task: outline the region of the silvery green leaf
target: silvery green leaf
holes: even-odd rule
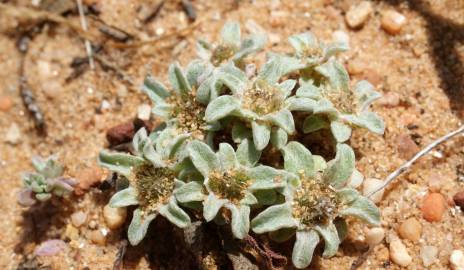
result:
[[[39,194],[35,194],[35,198],[40,201],[43,202],[49,200],[52,196],[51,194],[47,193],[37,193]]]
[[[295,126],[293,116],[289,109],[282,109],[281,110],[275,113],[268,115],[264,118],[269,120],[276,125],[287,132],[287,133],[291,134],[295,132]]]
[[[137,197],[137,192],[134,187],[129,187],[120,191],[119,191],[112,196],[109,202],[109,206],[115,208],[121,207],[125,207],[131,205],[138,205],[139,203]]]
[[[194,181],[192,181],[185,184],[178,188],[174,191],[174,194],[177,200],[181,203],[185,203],[195,201],[201,201],[203,200],[205,196],[202,191],[203,187],[201,183]]]
[[[217,81],[214,75],[211,75],[202,82],[199,86],[196,92],[196,96],[195,97],[197,102],[201,103],[206,105],[211,99],[211,91],[217,91],[213,89],[217,86]]]
[[[266,39],[267,39],[265,34],[253,34],[253,35],[243,40],[238,51],[232,58],[233,62],[241,59],[247,56],[248,55],[258,51],[262,49],[266,43]]]
[[[304,55],[307,49],[319,47],[319,46],[318,42],[316,38],[313,34],[309,32],[293,35],[288,38],[288,40],[291,45],[295,50],[297,55],[301,56],[300,57]]]
[[[250,192],[246,192],[244,196],[245,197],[241,199],[240,202],[241,205],[253,205],[258,203],[258,201],[256,197],[251,193]]]
[[[252,137],[252,134],[250,128],[249,128],[243,124],[243,122],[238,121],[233,124],[231,133],[233,141],[236,143],[239,143],[244,140]]]
[[[313,111],[314,114],[327,114],[335,116],[339,115],[337,110],[330,101],[324,98],[319,100],[318,100],[315,105]]]
[[[231,227],[233,236],[238,239],[242,239],[248,234],[250,226],[250,207],[246,205],[235,206],[235,205],[229,203],[229,204],[224,205],[231,211]]]
[[[208,222],[214,219],[216,216],[218,212],[227,202],[227,200],[218,198],[217,196],[211,193],[210,193],[204,202],[203,215],[206,221]]]
[[[359,116],[351,115],[343,115],[340,117],[351,123],[357,126],[363,127],[373,132],[381,135],[383,134],[385,129],[385,125],[382,119],[376,114],[372,112],[365,111],[358,115]]]
[[[360,195],[359,194],[355,189],[345,187],[341,189],[336,191],[337,196],[340,201],[341,204],[349,204],[356,200]]]
[[[262,189],[253,191],[253,193],[257,200],[259,205],[271,205],[276,203],[277,197],[276,191],[271,189]]]
[[[294,57],[279,54],[275,53],[268,53],[268,59],[273,60],[277,61],[277,62],[280,67],[280,77],[288,74],[292,72],[296,71],[305,67],[305,64],[301,63],[300,60]]]
[[[219,120],[229,115],[240,107],[240,103],[238,99],[232,96],[225,95],[217,98],[211,101],[208,105],[205,112],[205,119],[207,122],[211,122]]]
[[[330,123],[331,131],[332,133],[338,143],[341,143],[347,141],[351,136],[351,131],[352,133],[351,127],[347,125],[340,121],[333,121]]]
[[[197,88],[213,71],[213,66],[208,62],[200,60],[196,59],[198,60],[194,60],[187,66],[186,73],[187,80],[191,86],[195,86]]]
[[[41,157],[37,155],[34,155],[31,159],[32,164],[35,169],[39,172],[43,170],[46,166],[47,161]],[[55,156],[54,158],[56,158]]]
[[[381,94],[377,92],[374,90],[374,86],[367,81],[366,80],[362,80],[362,81],[357,82],[354,87],[354,92],[357,99],[358,109],[359,112],[365,111],[373,102],[381,97]]]
[[[240,30],[240,26],[238,22],[233,22],[229,21],[224,24],[224,25],[221,31],[221,38],[224,43],[228,45],[232,45],[236,47],[240,46],[241,35]]]
[[[288,105],[288,109],[291,111],[296,111],[313,112],[315,108],[317,105],[317,101],[314,100],[310,98],[293,96],[287,99],[286,102]]]
[[[132,144],[135,151],[138,156],[142,156],[143,152],[144,145],[147,143],[147,139],[148,137],[146,129],[143,127],[142,127],[135,133],[132,142]]]
[[[355,157],[354,152],[351,147],[345,144],[337,144],[337,150],[335,159],[329,164],[323,175],[324,181],[332,186],[336,188],[340,188],[344,186],[346,182],[350,177],[354,169],[355,161]]]
[[[345,42],[335,42],[337,43],[332,43],[325,46],[324,47],[324,53],[323,51],[324,59],[321,61],[325,61],[329,59],[330,57],[342,52],[349,50],[349,45]]]
[[[169,96],[170,96],[170,93],[168,89],[160,82],[156,80],[153,76],[149,75],[147,75],[144,80],[143,86],[142,87],[142,91],[149,96],[150,99],[156,104],[163,103],[163,100]]]
[[[155,168],[165,167],[165,163],[163,160],[161,155],[155,151],[154,147],[152,143],[146,143],[143,148],[143,156],[152,163]]]
[[[58,159],[56,155],[52,155],[44,160],[37,156],[36,156],[32,158],[32,162],[37,171],[41,174],[47,178],[54,178],[62,175],[64,169],[63,166],[58,163]]]
[[[261,151],[262,150],[268,145],[270,138],[271,129],[270,128],[267,124],[264,124],[253,121],[252,124],[252,129],[253,141],[255,146],[257,150]]]
[[[301,84],[300,82],[301,86],[297,89],[296,94],[296,96],[299,97],[304,97],[313,99],[317,100],[321,98],[322,98],[321,90],[316,86],[312,84],[307,83]]]
[[[256,216],[251,222],[252,230],[256,233],[260,234],[262,233],[274,231],[284,228],[292,228],[297,227],[297,221],[293,218],[292,213],[292,209],[289,203],[285,203],[283,204],[270,206]]]
[[[329,124],[325,117],[324,117],[320,115],[313,115],[306,117],[303,123],[303,132],[306,133],[310,133],[325,128],[329,126]]]
[[[159,132],[157,137],[154,141],[155,148],[156,152],[161,153],[162,153],[169,143],[171,139],[172,138],[177,135],[176,124],[172,122],[168,122],[168,127]]]
[[[179,155],[179,154],[186,142],[189,137],[190,139],[190,134],[182,134],[177,136],[176,136],[169,141],[163,152],[163,156],[167,159],[171,159]]]
[[[296,84],[296,80],[289,79],[284,81],[278,85],[280,89],[282,89],[284,93],[285,98],[286,97],[290,95]]]
[[[271,58],[265,63],[259,72],[257,78],[259,80],[263,80],[269,83],[269,84],[273,84],[277,83],[280,78],[283,74],[283,72],[282,67],[280,62],[280,58]]]
[[[282,243],[290,239],[295,233],[295,229],[293,228],[283,228],[276,231],[273,231],[269,232],[269,238],[275,242],[280,243]]]
[[[340,239],[339,239],[337,230],[334,224],[330,222],[326,225],[319,225],[314,227],[314,231],[315,229],[322,237],[324,239],[325,245],[323,253],[323,257],[331,257],[335,255],[337,251],[340,244]]]
[[[353,216],[358,218],[370,224],[375,225],[380,225],[380,213],[378,209],[374,203],[370,200],[362,196],[358,196],[356,200],[355,200],[346,208],[341,210],[339,213],[344,216]]]
[[[231,62],[223,65],[219,67],[218,71],[215,76],[219,83],[217,88],[222,88],[222,84],[226,86],[230,89],[233,94],[241,94],[246,88],[248,83],[248,79],[244,71],[238,68]]]
[[[177,62],[171,64],[168,71],[168,77],[171,84],[174,90],[176,90],[180,95],[184,96],[188,95],[191,90],[191,87],[184,73]]]
[[[338,236],[341,242],[347,237],[348,233],[348,225],[345,220],[344,218],[337,217],[333,222],[337,230]]]
[[[191,221],[189,215],[177,205],[176,199],[173,197],[171,197],[168,203],[169,204],[164,205],[159,208],[159,214],[163,216],[176,226],[180,228],[184,228],[190,225]]]
[[[219,145],[219,149],[217,154],[220,162],[222,166],[221,166],[224,171],[228,171],[238,167],[239,164],[234,150],[232,146],[227,143],[220,143]]]
[[[220,122],[219,121],[215,121],[213,122],[207,123],[205,126],[205,130],[208,131],[212,132],[221,130],[222,128],[222,126]]]
[[[327,167],[327,163],[322,156],[318,155],[312,155],[314,164],[314,167],[315,171],[319,172],[323,172]]]
[[[312,260],[313,255],[314,251],[320,240],[318,233],[313,230],[308,231],[296,231],[296,240],[293,248],[292,257],[292,262],[295,267],[299,269],[305,268],[309,266]]]
[[[327,78],[331,86],[334,90],[343,91],[349,91],[349,76],[343,65],[334,60],[330,60],[323,64],[316,67],[315,70],[322,75]]]
[[[360,172],[356,169],[354,169],[352,174],[348,183],[348,187],[349,186],[353,188],[356,188],[360,186],[363,182],[364,181],[364,177],[361,172]]]
[[[208,145],[198,140],[194,140],[189,143],[188,148],[189,155],[193,163],[200,173],[206,178],[208,177],[209,173],[220,168],[220,162],[218,158],[217,158],[215,154]]]
[[[205,60],[209,60],[210,56],[211,58],[212,45],[205,41],[200,39],[196,42],[196,46],[197,54],[201,59]]]
[[[259,160],[261,155],[261,151],[257,150],[254,144],[251,140],[247,138],[241,141],[237,148],[236,155],[238,162],[242,165],[249,167],[256,165],[256,164]]]
[[[110,152],[103,150],[99,153],[98,160],[99,165],[108,169],[128,177],[130,176],[132,167],[143,163],[144,159],[140,157],[134,156],[127,154]]]
[[[143,211],[139,208],[137,208],[133,213],[133,217],[128,229],[128,238],[130,243],[134,246],[139,244],[145,236],[147,232],[148,228],[148,227],[151,222],[157,215],[158,214],[154,213],[144,216],[144,215]]]
[[[279,128],[272,130],[271,135],[271,144],[278,149],[280,149],[286,145],[288,140],[288,135],[283,129]]]
[[[173,107],[172,105],[164,103],[162,103],[154,105],[151,111],[153,114],[163,119],[168,119],[170,118]]]
[[[284,160],[284,167],[286,171],[292,172],[296,174],[303,172],[306,177],[310,177],[314,175],[315,171],[314,167],[314,163],[311,152],[303,145],[301,143],[294,141],[290,141],[286,146],[282,148],[282,152]]]

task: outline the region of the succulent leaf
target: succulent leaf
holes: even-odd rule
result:
[[[211,122],[219,120],[225,117],[230,114],[236,110],[240,107],[240,104],[238,100],[231,96],[225,95],[217,98],[212,101],[211,102],[208,106],[205,113],[205,119],[207,122]]]
[[[330,124],[331,131],[337,142],[341,143],[347,141],[351,136],[351,131],[352,133],[351,127],[345,124],[340,121],[332,121]]]
[[[241,165],[249,167],[256,165],[261,156],[261,151],[257,150],[253,142],[249,139],[243,139],[237,148],[236,154],[237,160]]]
[[[147,232],[148,228],[148,227],[151,222],[157,215],[156,213],[152,213],[147,215],[144,214],[140,208],[137,208],[133,213],[133,217],[128,229],[128,238],[130,243],[134,246],[139,244],[145,236]]]
[[[314,163],[312,155],[310,151],[303,145],[295,141],[290,141],[282,150],[284,161],[284,166],[286,170],[294,173],[299,174],[304,173],[304,175],[308,177],[313,176],[315,172],[314,167]]]
[[[292,261],[295,267],[301,269],[308,267],[311,263],[314,251],[320,240],[318,233],[313,230],[308,231],[297,231],[296,236],[296,240],[293,248],[292,257]]]
[[[243,239],[248,233],[250,226],[249,215],[250,217],[250,207],[246,205],[242,205],[238,207],[232,204],[227,204],[225,205],[231,212],[231,224],[232,234],[238,239]]]
[[[109,203],[109,206],[114,208],[130,206],[131,205],[138,205],[139,203],[138,199],[137,198],[137,193],[134,187],[129,187],[127,188],[119,191],[112,196]]]
[[[257,150],[261,151],[262,150],[267,146],[270,140],[270,135],[271,131],[270,127],[266,124],[256,122],[252,122],[252,129],[253,141]]]
[[[160,207],[158,211],[160,215],[164,216],[167,219],[178,227],[180,228],[184,228],[190,225],[191,221],[190,218],[187,213],[178,206],[175,198],[171,197],[168,203]]]
[[[282,204],[270,206],[263,211],[258,214],[251,222],[253,231],[259,234],[278,230],[284,228],[293,228],[297,227],[297,222],[292,216],[292,207],[287,203]]]
[[[220,166],[220,162],[213,151],[212,151],[208,145],[202,142],[196,140],[189,143],[188,148],[189,155],[192,161],[195,166],[205,178],[208,177],[209,173],[213,171]]]
[[[321,235],[324,240],[325,245],[323,253],[323,257],[331,257],[335,255],[337,251],[340,244],[340,239],[339,239],[337,230],[334,224],[330,223],[328,224],[315,226],[314,229],[315,230]]]
[[[206,199],[204,203],[203,214],[206,221],[208,222],[214,219],[216,216],[218,212],[227,202],[227,200],[218,198],[217,196],[212,193],[210,193]]]
[[[354,169],[355,157],[354,152],[351,147],[345,144],[337,144],[337,151],[335,159],[329,163],[327,168],[324,172],[323,176],[325,181],[329,184],[336,188],[340,188],[344,186],[346,182],[350,177]]]
[[[119,153],[106,151],[107,150],[102,150],[99,154],[98,158],[98,162],[100,166],[104,167],[112,171],[114,171],[128,177],[131,175],[131,168],[144,162],[143,158],[135,156],[128,154]]]

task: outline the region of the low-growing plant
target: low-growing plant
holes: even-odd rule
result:
[[[288,39],[296,51],[285,55],[270,53],[256,76],[246,71],[247,66],[257,64],[250,55],[263,47],[264,36],[258,35],[241,41],[238,23],[227,23],[221,33],[221,40],[216,46],[199,41],[199,54],[202,59],[193,60],[184,71],[176,62],[169,69],[170,89],[148,75],[142,87],[154,103],[153,114],[165,121],[149,134],[142,128],[133,138],[133,154],[102,151],[98,157],[101,165],[129,179],[129,187],[114,194],[110,201],[112,207],[137,206],[127,233],[131,244],[136,245],[144,238],[150,223],[157,215],[161,215],[180,228],[186,227],[201,211],[205,222],[216,222],[218,226],[229,224],[232,234],[240,240],[252,231],[258,234],[267,233],[269,238],[275,241],[286,241],[296,234],[292,258],[296,268],[306,268],[311,262],[314,250],[322,238],[324,242],[324,257],[334,256],[347,232],[346,217],[355,217],[370,224],[380,223],[379,211],[374,204],[355,190],[353,179],[362,179],[362,175],[355,168],[355,153],[347,143],[354,127],[362,127],[379,134],[383,134],[384,124],[380,118],[368,110],[372,102],[380,96],[367,81],[358,82],[351,88],[348,73],[335,58],[336,54],[347,49],[345,44],[322,44],[310,32],[293,36]],[[322,143],[333,144],[337,154],[327,162],[321,155],[313,155],[303,142],[304,134],[316,131],[323,128],[330,128],[335,141],[329,138]],[[304,119],[301,124],[297,119]]]
[[[77,182],[73,179],[62,176],[64,170],[63,166],[58,163],[56,156],[53,155],[45,159],[35,155],[32,159],[32,163],[36,171],[36,172],[25,173],[22,177],[24,188],[18,193],[18,202],[24,206],[29,206],[34,204],[38,201],[42,202],[50,199],[54,196],[61,197],[65,197],[72,193]]]

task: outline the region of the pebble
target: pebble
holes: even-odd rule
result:
[[[371,3],[368,1],[363,1],[357,5],[351,6],[349,10],[347,12],[345,18],[346,22],[350,28],[358,28],[362,26],[366,22],[373,10]]]
[[[370,245],[371,247],[374,246],[379,245],[377,244],[381,243],[385,236],[385,231],[383,228],[379,227],[375,227],[366,230],[365,235],[366,243]]]
[[[268,35],[269,41],[272,45],[276,45],[281,42],[281,38],[278,34],[274,33],[269,33]]]
[[[348,34],[345,32],[341,30],[337,30],[332,33],[332,38],[334,42],[344,43],[348,45],[349,47],[350,42],[350,38]]]
[[[106,243],[106,236],[99,230],[94,230],[90,232],[88,236],[91,242],[92,241],[94,244],[103,245]]]
[[[77,188],[75,193],[79,195],[82,195],[85,191],[101,182],[101,180],[103,176],[103,172],[101,168],[97,167],[89,167],[78,171],[78,172],[75,176],[79,183],[78,182]]]
[[[8,129],[8,130],[5,137],[5,141],[10,144],[15,145],[19,143],[21,138],[21,133],[19,128],[17,124],[16,123],[12,123]]]
[[[407,21],[405,16],[398,12],[393,10],[389,10],[382,13],[381,26],[386,32],[392,35],[395,35],[401,32],[402,27],[406,24]]]
[[[420,239],[422,231],[422,227],[418,220],[416,218],[412,217],[405,221],[399,226],[398,231],[399,234],[402,238],[410,240],[414,242],[418,241]]]
[[[116,229],[122,226],[126,220],[127,212],[126,208],[122,207],[116,208],[111,207],[107,204],[103,209],[103,214],[107,227],[111,229]]]
[[[400,103],[400,95],[395,92],[387,92],[386,94],[382,95],[382,97],[375,103],[382,106],[391,108],[394,107],[398,106]]]
[[[13,102],[11,98],[12,97],[6,96],[0,96],[0,111],[7,112],[13,107]]]
[[[141,104],[137,109],[137,117],[142,120],[144,120],[146,121],[150,119],[151,111],[151,106],[147,104]]]
[[[362,79],[366,80],[376,87],[380,85],[382,83],[383,79],[383,78],[378,72],[373,69],[369,68],[368,68],[363,71],[361,78]]]
[[[87,214],[81,211],[80,211],[73,213],[71,216],[71,220],[72,224],[76,227],[80,227],[81,226],[86,222],[87,218]]]
[[[434,171],[429,174],[426,179],[428,186],[429,190],[432,192],[439,192],[441,189],[443,182],[447,180],[437,172]],[[463,195],[463,200],[464,198],[464,193]]]
[[[409,265],[412,261],[412,259],[407,250],[404,244],[398,239],[396,239],[392,241],[391,240],[389,248],[390,252],[390,257],[393,262],[403,267],[405,267]]]
[[[437,259],[438,252],[438,248],[434,246],[423,246],[420,251],[420,256],[422,260],[425,267],[427,267],[433,264]]]
[[[373,178],[369,178],[365,180],[363,184],[363,195],[367,196],[369,194],[373,191],[382,186],[384,182],[381,180]],[[371,200],[375,203],[377,203],[381,201],[383,196],[384,190],[385,189],[382,189],[370,197]]]
[[[35,249],[34,254],[37,256],[53,256],[59,253],[65,248],[66,248],[66,243],[63,241],[59,239],[52,239],[44,242],[39,246]]]
[[[397,149],[399,156],[403,159],[408,160],[414,156],[420,149],[408,134],[400,134],[396,139]]]
[[[456,270],[464,270],[464,253],[460,250],[453,250],[450,257],[450,261],[451,269]]]
[[[94,220],[91,220],[88,225],[89,228],[92,229],[96,229],[98,227],[98,223]]]
[[[461,191],[457,193],[453,196],[453,200],[455,204],[455,205],[459,206],[463,211],[464,209],[464,191]]]
[[[425,196],[421,210],[424,219],[430,222],[436,222],[441,221],[442,218],[446,208],[446,201],[444,197],[439,193],[429,193],[429,194]]]
[[[362,186],[363,180],[364,182],[364,177],[361,172],[357,171],[359,170],[354,170],[349,180],[348,185],[348,186],[354,188],[358,188],[361,184]]]
[[[363,73],[363,72],[365,68],[365,63],[355,58],[356,59],[350,60],[347,64],[347,70],[350,75],[357,75]]]
[[[79,233],[78,229],[71,224],[68,224],[66,227],[64,234],[65,237],[71,240],[77,240],[79,237]]]

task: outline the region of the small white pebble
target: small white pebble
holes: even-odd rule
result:
[[[107,110],[111,108],[111,104],[106,100],[103,100],[100,106],[101,109],[103,110]]]
[[[15,145],[19,143],[21,138],[21,133],[19,128],[17,124],[16,123],[12,123],[8,129],[8,130],[5,137],[5,141],[10,144]]]
[[[420,255],[422,259],[424,266],[427,267],[433,264],[437,259],[438,252],[438,248],[434,246],[423,246],[420,251]]]
[[[379,227],[375,227],[373,228],[367,229],[365,235],[366,243],[367,243],[372,247],[377,245],[380,243],[381,243],[385,236],[385,231],[383,228]]]
[[[390,257],[393,262],[401,266],[405,267],[409,265],[412,261],[412,259],[403,243],[398,239],[396,239],[390,242],[389,250],[390,252]]]
[[[80,227],[81,226],[85,223],[87,219],[87,215],[83,212],[81,211],[80,211],[73,213],[71,216],[71,220],[72,224],[76,227]]]
[[[364,176],[357,170],[354,170],[349,180],[348,185],[349,186],[353,188],[357,188],[358,187],[362,184],[364,180]]]
[[[106,205],[103,210],[103,214],[105,221],[105,222],[110,229],[116,229],[122,226],[126,220],[127,212],[126,208],[123,207],[117,208],[110,207],[109,205]]]
[[[164,28],[160,27],[158,27],[157,29],[156,27],[155,33],[158,37],[159,36],[163,35],[165,31]]]
[[[344,43],[348,45],[349,47],[350,42],[350,38],[348,34],[345,32],[341,30],[337,30],[332,33],[332,38],[334,42]]]
[[[357,5],[354,5],[350,7],[346,14],[345,19],[349,27],[354,28],[358,28],[360,27],[366,22],[373,10],[372,5],[369,1],[363,1]]]
[[[147,104],[141,104],[137,109],[137,117],[142,120],[148,120],[150,119],[151,111],[151,106]]]
[[[464,253],[460,250],[453,250],[450,257],[450,265],[453,270],[464,270]]]
[[[369,178],[364,181],[363,186],[363,195],[367,196],[368,195],[372,192],[376,190],[383,185],[384,182],[381,180],[373,178]],[[377,203],[381,201],[383,196],[384,190],[384,188],[371,196],[370,199],[375,203]]]

